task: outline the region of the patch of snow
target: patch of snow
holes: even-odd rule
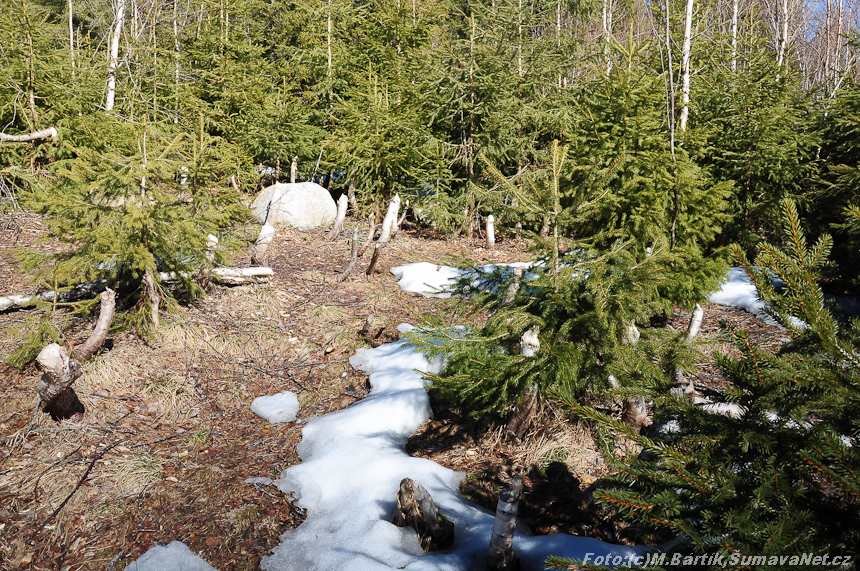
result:
[[[178,541],[174,541],[166,546],[157,545],[151,548],[137,560],[126,567],[126,571],[217,571],[193,552],[184,544]]]
[[[294,421],[299,410],[299,405],[296,393],[285,391],[274,395],[257,397],[252,401],[251,408],[252,412],[274,424]]]
[[[425,459],[409,456],[405,451],[406,440],[432,414],[421,371],[440,373],[444,363],[439,359],[429,361],[403,340],[373,349],[359,349],[350,360],[353,367],[369,373],[372,389],[368,397],[344,409],[310,420],[302,432],[302,441],[296,449],[303,463],[284,470],[275,484],[285,493],[294,493],[298,506],[307,509],[307,519],[297,528],[283,533],[280,545],[260,563],[263,571],[368,571],[398,569],[436,571],[463,571],[483,568],[495,515],[462,499],[458,487],[464,475]],[[455,544],[445,552],[422,553],[414,529],[395,527],[393,519],[399,482],[407,476],[426,488],[443,514],[455,523]],[[517,532],[513,545],[525,569],[542,569],[544,560],[551,555],[583,559],[587,553],[625,558],[645,553],[646,547],[631,548],[563,534],[530,538]],[[410,325],[397,328],[404,332],[412,330]]]
[[[267,477],[252,477],[244,480],[244,483],[249,484],[269,485],[273,483],[272,479]]]
[[[731,267],[727,274],[727,281],[720,289],[709,296],[709,302],[716,304],[743,309],[765,322],[772,325],[778,325],[774,319],[765,312],[766,304],[759,298],[755,287],[745,269],[740,267]]]
[[[492,287],[491,283],[487,283],[483,280],[497,270],[510,271],[516,268],[529,268],[534,264],[530,262],[521,262],[495,265],[490,264],[467,270],[424,262],[419,262],[390,268],[390,272],[395,276],[402,290],[421,294],[426,297],[449,298],[451,294],[449,290],[460,277],[467,276],[475,276],[472,283],[475,288]]]

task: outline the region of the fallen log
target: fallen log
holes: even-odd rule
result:
[[[11,135],[0,132],[0,142],[27,142],[40,139],[47,139],[57,137],[58,133],[55,127],[51,127],[46,129],[40,130],[32,133],[20,135]]]
[[[0,297],[0,311],[33,306],[40,301],[50,303],[54,302],[63,303],[94,297],[106,289],[106,284],[100,280],[77,285],[69,290],[60,292],[49,290],[29,295],[25,294],[16,294]],[[256,280],[270,277],[275,275],[271,267],[249,267],[247,268],[214,268],[211,272],[211,277],[220,282],[229,285],[240,285],[251,283]],[[166,282],[178,281],[182,277],[189,279],[195,278],[193,273],[183,273],[179,275],[173,272],[159,272],[159,280]]]

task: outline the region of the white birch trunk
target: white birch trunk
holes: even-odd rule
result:
[[[75,59],[74,40],[73,15],[73,5],[72,0],[68,0],[68,18],[69,38],[69,42],[71,66],[71,72],[73,79],[75,76],[75,71],[76,63]]]
[[[686,132],[687,124],[689,113],[690,91],[690,70],[691,50],[692,20],[694,0],[687,0],[686,6],[684,36],[682,48],[681,74],[682,80],[682,108],[680,116],[680,128],[682,132]]]
[[[494,215],[489,215],[486,220],[486,242],[488,250],[494,250],[495,244],[494,219]]]
[[[785,63],[788,40],[788,0],[782,0],[781,7],[781,19],[779,19],[779,37],[777,57],[777,64],[779,68]]]
[[[117,6],[114,24],[111,34],[110,43],[110,51],[108,67],[108,88],[105,106],[105,110],[109,111],[113,110],[115,103],[116,78],[119,54],[119,44],[121,36],[125,9],[125,4],[126,0],[117,0]]]
[[[731,67],[732,71],[737,71],[737,50],[738,28],[738,22],[739,0],[733,0],[732,7],[731,34],[732,32],[731,51]]]

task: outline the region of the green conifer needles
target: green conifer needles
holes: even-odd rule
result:
[[[46,216],[50,232],[46,238],[62,241],[68,247],[50,253],[31,251],[24,254],[22,264],[25,269],[34,270],[38,277],[70,285],[101,278],[133,300],[144,294],[142,284],[146,275],[152,276],[158,290],[170,300],[170,291],[160,286],[159,272],[172,272],[193,296],[203,292],[192,279],[202,267],[210,264],[205,257],[208,234],[221,235],[224,228],[247,216],[247,209],[240,205],[237,193],[226,181],[237,170],[236,161],[225,144],[205,134],[201,128],[195,137],[183,133],[169,135],[150,126],[129,126],[137,137],[120,140],[116,145],[98,150],[88,147],[77,148],[73,159],[56,162],[50,186],[32,187],[25,197],[28,206]],[[229,251],[229,239],[226,250],[218,249],[218,259]]]
[[[856,554],[860,545],[860,453],[857,448],[860,425],[860,372],[858,324],[839,326],[816,283],[817,272],[824,266],[830,243],[827,236],[808,247],[794,203],[782,201],[782,244],[763,244],[753,267],[738,250],[737,256],[754,281],[771,314],[786,327],[791,339],[776,356],[753,345],[745,332],[727,327],[724,336],[740,357],[720,353],[716,361],[729,382],[720,398],[726,405],[691,404],[688,400],[658,390],[660,382],[639,386],[656,404],[655,421],[675,428],[651,439],[632,433],[617,421],[572,401],[567,401],[578,413],[638,441],[645,449],[638,459],[618,466],[618,471],[596,495],[602,503],[615,507],[621,516],[658,533],[657,541],[674,536],[681,540],[674,549],[693,554],[797,555],[805,553]]]

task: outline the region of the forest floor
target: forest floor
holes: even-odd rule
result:
[[[452,237],[407,227],[383,252],[373,276],[366,277],[362,268],[341,284],[334,279],[349,261],[348,231],[335,242],[325,240],[325,231],[301,232],[281,229],[268,255],[275,276],[266,282],[236,287],[209,286],[208,296],[163,316],[161,329],[153,341],[126,331],[110,338],[104,351],[86,365],[74,387],[86,410],[81,417],[57,423],[35,407],[39,373],[33,365],[20,370],[0,364],[0,570],[119,570],[154,545],[180,540],[213,566],[223,570],[255,569],[283,532],[301,524],[306,514],[275,487],[244,483],[250,477],[277,478],[281,470],[300,461],[296,453],[304,420],[346,407],[368,394],[367,376],[349,366],[348,359],[360,347],[376,346],[398,339],[398,323],[419,323],[421,314],[443,315],[444,303],[400,290],[389,268],[419,261],[450,265],[528,260],[527,242],[502,235],[494,251],[486,251],[480,238]],[[498,419],[472,417],[433,398],[434,414],[409,441],[407,451],[468,474],[461,489],[467,497],[493,510],[501,486],[515,473],[524,475],[526,487],[520,515],[535,533],[574,533],[622,543],[636,539],[636,530],[622,528],[589,501],[590,492],[608,470],[592,430],[569,419],[562,409],[546,403],[532,429],[520,442],[505,435]],[[700,336],[703,359],[693,377],[699,391],[719,391],[723,381],[708,354],[731,349],[719,339],[720,321],[746,328],[755,342],[776,349],[782,333],[740,310],[710,305]],[[39,289],[17,267],[14,255],[18,248],[56,249],[57,245],[36,242],[46,231],[39,217],[28,213],[0,213],[0,296]],[[301,406],[299,421],[274,426],[250,412],[252,398],[287,390],[297,393]],[[0,313],[0,359],[10,355],[47,312],[26,309]],[[52,318],[68,344],[78,344],[88,336],[96,319],[69,316],[58,310]],[[685,330],[691,314],[678,309],[665,326]],[[369,315],[375,317],[368,333],[360,333]],[[247,254],[236,265],[247,265]]]

